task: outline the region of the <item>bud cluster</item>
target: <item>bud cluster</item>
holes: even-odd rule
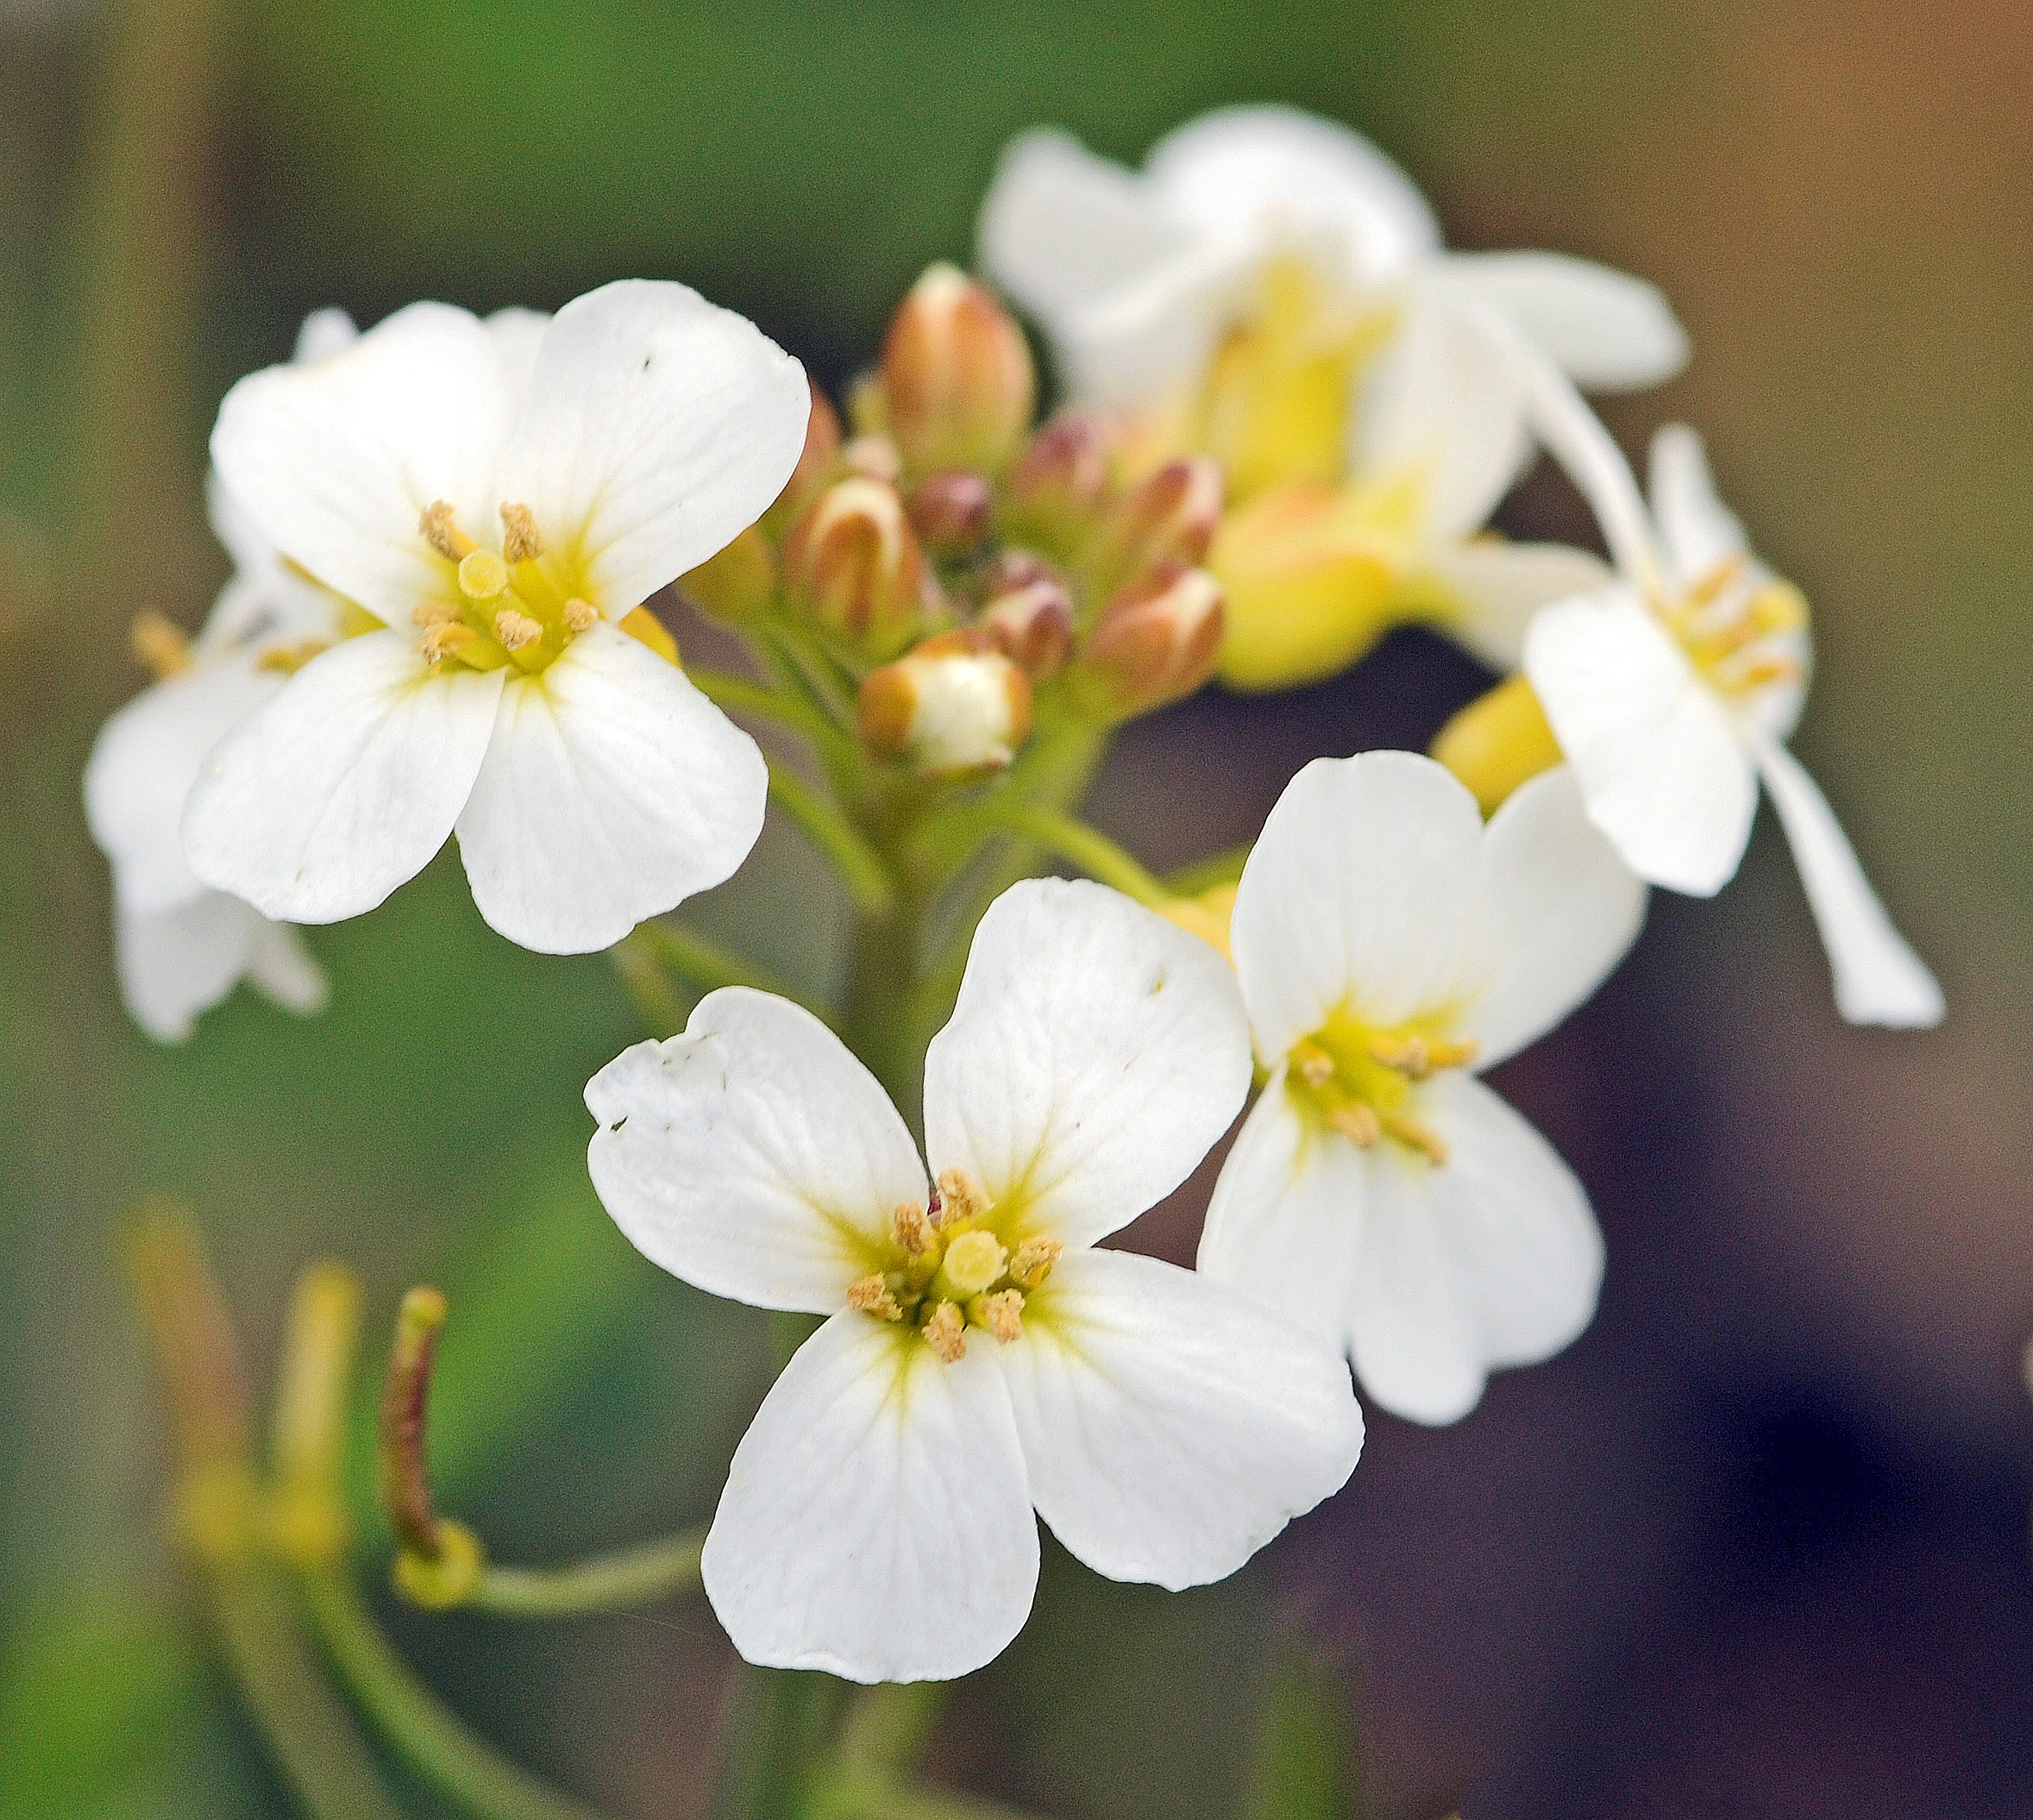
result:
[[[1037,371],[1021,330],[987,289],[944,264],[919,279],[889,324],[877,367],[852,389],[846,429],[816,388],[805,452],[782,495],[764,518],[680,584],[693,603],[712,617],[746,626],[778,616],[814,635],[859,691],[859,737],[870,754],[932,778],[966,778],[1007,766],[1037,718],[1057,714],[1111,725],[1189,694],[1212,675],[1224,624],[1221,589],[1201,564],[1222,514],[1221,475],[1213,462],[1186,458],[1131,474],[1104,419],[1069,410],[1033,428]]]

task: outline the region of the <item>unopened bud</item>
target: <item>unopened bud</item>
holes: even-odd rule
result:
[[[972,553],[981,543],[989,530],[994,502],[991,486],[982,474],[968,468],[944,469],[927,476],[912,490],[908,508],[911,522],[926,547],[936,555],[955,559]]]
[[[924,474],[947,468],[974,468],[995,474],[1007,465],[1030,422],[1037,388],[1029,348],[1014,322],[990,292],[948,264],[929,267],[908,294],[890,323],[879,363],[886,427],[911,470]]]
[[[1429,747],[1431,756],[1471,788],[1485,816],[1492,815],[1512,792],[1530,778],[1561,762],[1561,750],[1528,680],[1521,674],[1507,679],[1457,712],[1442,728]]]
[[[736,623],[755,619],[766,611],[774,599],[776,581],[775,557],[760,524],[749,526],[714,556],[680,578],[677,589],[700,611],[713,618]]]
[[[1223,487],[1220,468],[1202,457],[1167,461],[1113,505],[1089,549],[1085,563],[1095,591],[1106,597],[1158,563],[1197,564],[1206,552],[1222,517]]]
[[[821,625],[879,656],[894,650],[919,624],[926,601],[927,581],[923,557],[895,488],[876,480],[856,477],[834,483],[797,524],[786,546],[784,563],[786,582]]]
[[[778,497],[762,519],[764,526],[774,532],[794,522],[832,479],[840,457],[842,434],[838,416],[817,383],[809,381],[811,403],[805,442],[799,461]]]
[[[981,612],[976,628],[993,647],[1016,663],[1033,681],[1042,681],[1057,673],[1069,654],[1072,635],[1072,604],[1065,587],[1050,575],[1043,574],[995,595]]]
[[[1206,571],[1172,562],[1150,570],[1109,600],[1088,637],[1076,660],[1082,694],[1092,711],[1110,720],[1150,711],[1190,693],[1209,678],[1220,650],[1223,626],[1223,600],[1220,585]]]
[[[1006,767],[1029,731],[1031,688],[1023,671],[976,634],[963,631],[938,635],[865,678],[859,693],[860,737],[865,747],[880,756],[901,759],[928,777],[952,777]]]
[[[1062,411],[1038,431],[1021,455],[1009,479],[1005,517],[1008,536],[1036,541],[1057,552],[1070,555],[1083,544],[1104,502],[1109,480],[1109,437],[1101,420],[1081,411]]]

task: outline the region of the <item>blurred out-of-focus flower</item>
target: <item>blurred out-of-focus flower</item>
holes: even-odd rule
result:
[[[1348,1352],[1365,1389],[1391,1412],[1427,1423],[1453,1421],[1476,1405],[1490,1370],[1544,1360],[1574,1340],[1593,1315],[1603,1265],[1603,1244],[1584,1189],[1548,1144],[1474,1075],[1535,1040],[1589,997],[1628,947],[1641,924],[1647,892],[1583,815],[1572,775],[1555,769],[1526,784],[1486,827],[1469,792],[1437,763],[1409,753],[1380,752],[1309,763],[1285,789],[1243,870],[1229,930],[1235,967],[1267,1083],[1222,1169],[1199,1252],[1202,1271],[1247,1290]]]
[[[328,922],[369,910],[423,867],[454,832],[478,907],[495,929],[526,947],[555,952],[595,950],[736,869],[760,832],[767,776],[758,750],[682,675],[670,637],[643,602],[725,547],[776,500],[804,451],[811,393],[800,367],[745,321],[675,284],[624,280],[581,297],[552,318],[483,322],[441,304],[412,304],[315,367],[275,367],[242,380],[226,399],[212,442],[217,469],[253,524],[286,558],[371,614],[378,627],[317,656],[206,760],[184,817],[185,849],[196,875],[280,919]]]
[[[957,1009],[926,1060],[926,1129],[933,1190],[906,1126],[872,1076],[820,1023],[787,1001],[737,988],[706,997],[681,1037],[628,1050],[588,1084],[593,1182],[622,1229],[653,1262],[716,1294],[829,1317],[779,1378],[737,1452],[704,1554],[706,1590],[737,1646],[750,1660],[869,1680],[949,1678],[987,1663],[1017,1634],[1031,1606],[1038,1561],[1033,1506],[1071,1552],[1103,1575],[1178,1588],[1220,1578],[1347,1478],[1363,1430],[1344,1364],[1302,1327],[1191,1271],[1095,1245],[1179,1185],[1241,1106],[1252,1068],[1233,974],[1207,945],[1100,886],[1051,880],[1018,884],[992,907],[976,932]]]

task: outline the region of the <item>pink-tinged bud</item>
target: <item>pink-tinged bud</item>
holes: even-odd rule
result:
[[[928,579],[922,555],[895,488],[882,481],[857,476],[838,481],[826,490],[793,529],[783,555],[787,587],[821,626],[879,657],[896,650],[918,625],[926,604]]]
[[[902,760],[927,777],[953,778],[1006,767],[1030,730],[1031,687],[1024,672],[975,632],[961,631],[928,638],[903,657],[873,672],[863,681],[859,695],[859,730],[863,744],[878,756]]]
[[[1013,319],[987,290],[948,264],[931,267],[913,288],[890,322],[880,361],[884,425],[911,471],[922,474],[951,468],[969,468],[996,474],[1007,463],[1029,425],[1035,401],[1036,377],[1028,347]]]
[[[1038,541],[1058,551],[1071,552],[1083,544],[1105,500],[1109,481],[1109,438],[1102,422],[1085,413],[1070,411],[1058,413],[1033,436],[1019,460],[1008,480],[1006,520],[1008,535]]]
[[[1204,458],[1185,458],[1167,462],[1150,474],[1114,503],[1095,536],[1085,562],[1094,588],[1103,596],[1111,594],[1154,564],[1197,564],[1205,554],[1221,518],[1224,487],[1219,465]]]
[[[911,522],[926,547],[937,555],[948,558],[963,557],[977,549],[990,530],[994,500],[991,486],[983,475],[969,469],[947,469],[928,475],[912,490],[908,507]]]
[[[1064,587],[1066,581],[1061,571],[1045,557],[1028,549],[1007,547],[999,553],[993,566],[988,593],[991,597],[1021,588],[1038,581],[1047,581]]]
[[[838,416],[823,392],[810,380],[811,407],[805,444],[795,468],[779,496],[764,517],[763,524],[774,532],[795,521],[832,480],[840,461],[842,436]]]
[[[680,578],[677,589],[691,603],[709,616],[731,622],[752,620],[766,612],[775,597],[776,559],[760,524],[748,527],[712,558]]]
[[[1076,658],[1080,692],[1089,710],[1112,720],[1145,712],[1191,693],[1210,677],[1220,647],[1224,618],[1222,588],[1210,574],[1180,563],[1164,563],[1146,572],[1108,600]]]
[[[1054,579],[1042,574],[1013,588],[998,593],[982,611],[976,629],[993,647],[1008,657],[1034,681],[1043,681],[1057,673],[1068,656],[1072,638],[1072,603],[1065,588]]]

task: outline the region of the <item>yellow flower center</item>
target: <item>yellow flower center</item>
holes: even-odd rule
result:
[[[1366,1150],[1386,1138],[1436,1165],[1446,1163],[1448,1152],[1444,1138],[1417,1117],[1418,1086],[1439,1070],[1468,1066],[1475,1058],[1478,1046],[1472,1039],[1450,1039],[1428,1019],[1387,1027],[1365,1023],[1343,1008],[1336,1010],[1321,1027],[1294,1045],[1289,1054],[1285,1089],[1308,1123],[1339,1133]]]
[[[913,1328],[942,1359],[951,1363],[964,1356],[969,1328],[983,1330],[1005,1345],[1020,1337],[1023,1311],[1064,1251],[1057,1240],[1018,1233],[1014,1208],[998,1208],[964,1171],[946,1170],[926,1208],[909,1202],[896,1208],[888,1238],[873,1247],[875,1268],[850,1286],[848,1304],[876,1320]]]
[[[1797,686],[1804,678],[1810,612],[1804,594],[1789,581],[1757,574],[1741,554],[1716,565],[1674,602],[1660,606],[1662,618],[1703,679],[1724,697],[1742,703],[1771,689]]]

